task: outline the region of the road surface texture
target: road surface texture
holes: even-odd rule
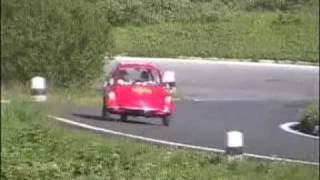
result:
[[[204,61],[198,62],[190,61],[135,58],[118,57],[115,61],[133,61],[151,62],[157,65],[163,70],[172,70],[176,71],[177,87],[178,91],[186,95],[187,99],[176,102],[176,111],[169,127],[162,126],[161,119],[129,118],[127,122],[118,122],[103,120],[101,116],[101,108],[66,106],[59,116],[75,121],[99,127],[136,135],[170,141],[213,148],[225,149],[225,132],[232,130],[242,131],[244,135],[244,151],[248,153],[307,161],[319,162],[319,139],[305,137],[289,133],[281,129],[279,125],[286,122],[298,121],[305,106],[311,102],[319,100],[319,67],[305,67],[290,65],[281,65],[227,62],[208,62]]]

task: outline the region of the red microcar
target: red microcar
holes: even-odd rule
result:
[[[158,117],[162,119],[163,125],[168,126],[170,122],[171,116],[174,110],[174,104],[172,95],[172,91],[175,86],[175,81],[174,72],[170,71],[167,71],[163,73],[155,66],[150,64],[144,63],[141,64],[137,63],[119,63],[113,70],[108,78],[104,87],[104,92],[102,114],[103,118],[110,118],[111,113],[120,115],[120,121],[126,121],[128,116]]]

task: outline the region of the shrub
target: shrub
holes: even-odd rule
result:
[[[102,72],[103,57],[106,51],[112,47],[112,39],[110,33],[111,28],[102,8],[93,1],[77,0],[44,0],[40,1],[36,0],[21,1],[15,0],[4,0],[1,5],[2,26],[1,27],[1,77],[3,81],[16,80],[20,81],[24,83],[34,76],[39,75],[47,77],[54,84],[60,86],[68,86],[72,85],[81,86],[92,80]]]
[[[272,10],[270,11],[279,10],[286,10],[298,7],[301,5],[313,3],[312,0],[249,0],[247,3],[247,9],[252,10]]]
[[[313,133],[314,129],[316,125],[319,125],[319,104],[312,104],[307,107],[304,112],[301,120],[300,129],[302,132],[309,133]]]
[[[301,18],[298,16],[294,16],[293,14],[279,13],[277,17],[273,22],[272,20],[272,24],[280,25],[295,24],[301,24],[302,22]]]
[[[109,0],[104,6],[108,18],[112,24],[116,26],[131,25],[155,24],[159,23],[170,22],[188,22],[201,21],[210,22],[214,20],[219,19],[226,13],[227,8],[226,4],[231,4],[220,0],[206,0],[202,1],[178,0],[159,0],[155,1],[145,0]]]

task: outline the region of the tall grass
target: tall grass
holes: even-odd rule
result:
[[[287,60],[306,61],[317,63],[319,62],[319,42],[317,38],[318,31],[317,30],[316,18],[310,13],[300,13],[294,14],[266,12],[253,12],[249,13],[239,13],[239,15],[231,18],[227,21],[221,21],[213,23],[170,23],[137,27],[133,26],[120,27],[114,30],[116,42],[115,54],[125,54],[133,56],[153,56],[168,57],[187,56],[210,57],[239,58]]]
[[[142,8],[141,12],[146,13],[149,11],[155,13],[153,17],[159,19],[151,22],[140,19],[143,23],[126,22],[114,29],[115,43],[115,48],[112,54],[123,54],[133,56],[149,56],[168,57],[187,56],[210,57],[264,59],[303,61],[315,63],[319,63],[319,1],[311,0],[241,0],[237,1],[213,0],[192,0],[158,1],[164,3],[153,6],[149,5],[143,0],[137,0],[140,4]],[[169,18],[165,18],[167,14],[170,14]],[[160,7],[158,12],[155,7]],[[119,13],[123,12],[119,8]],[[140,18],[135,17],[136,20]]]

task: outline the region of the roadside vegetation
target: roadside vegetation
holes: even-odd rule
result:
[[[153,6],[143,0],[136,0],[133,9],[130,10],[131,4],[118,9],[118,14],[121,18],[122,13],[129,13],[134,10],[138,12],[134,16],[135,21],[127,21],[113,29],[115,40],[115,48],[113,54],[127,55],[132,56],[165,57],[191,56],[204,57],[241,58],[256,60],[261,59],[287,60],[312,62],[317,64],[319,60],[319,1],[315,0],[255,0],[251,1],[247,0],[230,1],[216,0],[188,0],[158,1],[159,4]],[[155,11],[156,7],[163,10]],[[147,15],[151,18],[144,20]]]
[[[320,119],[319,110],[319,104],[317,103],[315,103],[310,105],[305,109],[301,119],[300,123],[297,128],[302,132],[314,135],[319,136],[319,117]],[[318,128],[316,131],[316,126],[318,126]]]
[[[98,4],[93,1],[79,0],[40,0],[42,1],[34,0],[23,1],[15,0],[5,0],[1,2],[1,82],[6,83],[12,81],[16,81],[24,84],[30,80],[32,76],[45,76],[49,81],[51,86],[66,87],[82,86],[87,85],[101,75],[103,63],[103,58],[108,50],[112,47],[111,26],[105,14],[105,10]]]
[[[73,104],[86,106],[97,107],[102,107],[103,93],[102,88],[92,87],[87,87],[83,88],[57,88],[49,89],[47,96],[47,102],[52,103],[58,104],[56,103]],[[21,85],[15,84],[17,85],[12,85],[5,88],[1,90],[1,99],[19,99],[22,101],[31,101],[31,91],[28,85]],[[172,95],[174,99],[182,99],[187,98],[185,94],[178,91]]]
[[[166,23],[153,25],[133,26],[127,26],[114,29],[116,44],[114,54],[145,57],[177,57],[182,56],[211,57],[250,59],[254,60],[263,59],[285,60],[298,61],[306,61],[314,63],[318,63],[319,59],[319,54],[316,33],[318,32],[316,28],[316,20],[309,12],[309,16],[304,14],[295,14],[263,12],[252,12],[248,13],[240,13],[231,18],[227,21],[212,22],[203,24],[198,22],[190,23]]]
[[[160,0],[156,1],[144,0],[66,0],[44,1],[30,0],[21,2],[17,0],[4,0],[1,4],[1,79],[3,84],[14,80],[24,84],[32,77],[38,75],[47,77],[51,86],[68,87],[81,87],[89,85],[101,75],[105,56],[123,55],[140,56],[155,56],[166,57],[189,56],[235,58],[267,59],[303,61],[319,63],[319,0],[194,0]]]
[[[40,105],[23,102],[19,100],[13,100],[11,104],[1,106],[1,119],[2,123],[1,130],[1,144],[2,148],[1,155],[2,160],[1,167],[1,179],[209,179],[245,179],[266,179],[297,180],[304,179],[313,180],[319,177],[318,167],[305,165],[289,164],[282,162],[268,162],[255,160],[235,161],[228,162],[224,156],[203,152],[167,148],[138,142],[122,138],[112,138],[68,127],[47,118],[45,115],[50,107],[45,104]]]
[[[206,179],[210,178],[215,179],[319,179],[318,167],[283,163],[248,160],[240,162],[228,162],[223,156],[201,152],[170,149],[131,141],[126,139],[102,136],[64,126],[44,116],[50,109],[50,102],[71,103],[99,106],[101,102],[101,92],[92,87],[101,78],[104,56],[120,55],[173,57],[184,56],[266,59],[288,59],[319,63],[318,16],[319,1],[315,0],[163,0],[156,1],[144,0],[30,0],[26,1],[10,0],[2,0],[1,5],[1,96],[10,99],[12,103],[1,105],[1,179]],[[38,75],[46,77],[49,83],[50,96],[48,104],[38,105],[29,103],[29,79]]]

